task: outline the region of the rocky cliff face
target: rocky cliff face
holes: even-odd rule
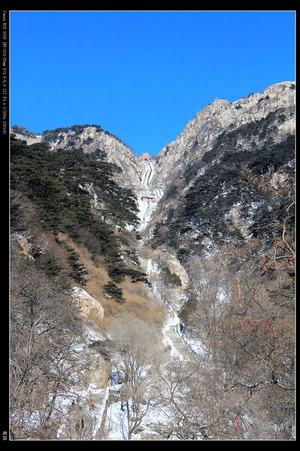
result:
[[[18,139],[26,140],[28,144],[33,144],[39,142],[47,142],[53,152],[59,148],[66,149],[82,149],[84,153],[89,154],[92,159],[109,162],[118,166],[119,171],[115,181],[120,185],[135,190],[139,189],[143,171],[143,164],[136,156],[131,148],[118,138],[96,125],[87,125],[81,126],[77,125],[69,128],[60,128],[53,130],[46,130],[42,135],[38,135],[23,128],[18,126],[13,127],[12,130]]]
[[[209,250],[222,243],[233,243],[240,247],[252,237],[261,238],[264,243],[282,233],[280,224],[285,221],[284,215],[289,216],[287,200],[293,187],[293,170],[295,155],[295,85],[289,81],[268,87],[262,94],[253,94],[232,104],[218,99],[198,114],[196,118],[190,122],[178,138],[161,151],[153,183],[157,187],[163,179],[165,193],[159,204],[154,216],[148,227],[148,239],[154,239],[154,246],[169,245],[173,248],[192,251],[204,249]]]
[[[153,184],[157,186],[169,185],[175,175],[183,171],[189,165],[193,164],[203,156],[207,151],[211,150],[217,138],[221,133],[234,130],[243,125],[260,120],[265,117],[271,112],[281,110],[287,114],[287,120],[278,126],[278,130],[272,135],[275,141],[281,140],[284,135],[294,133],[295,127],[295,119],[294,115],[295,103],[295,84],[292,82],[282,82],[269,87],[261,93],[252,94],[232,103],[226,100],[217,99],[197,114],[195,118],[189,122],[183,131],[174,142],[172,142],[162,149],[158,156],[159,159],[155,176],[153,178]]]
[[[100,131],[94,126],[87,126],[75,139],[75,148],[81,147],[85,153],[89,154],[96,159],[99,157],[110,163],[114,164],[120,168],[120,171],[116,181],[123,186],[135,190],[139,187],[143,171],[143,166],[130,147],[113,135],[104,131]],[[68,135],[64,137],[64,146],[68,148]]]

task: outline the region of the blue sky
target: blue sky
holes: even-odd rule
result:
[[[188,122],[217,97],[234,101],[251,93],[260,92],[270,85],[282,81],[291,81],[295,79],[295,13],[290,11],[99,11],[10,11],[10,125],[21,125],[36,132],[79,124],[97,124],[114,134],[131,146],[136,153],[149,152],[154,155],[181,133]]]

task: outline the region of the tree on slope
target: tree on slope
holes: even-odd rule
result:
[[[123,374],[123,382],[121,390],[121,407],[126,415],[126,419],[127,439],[130,440],[133,434],[138,428],[148,411],[152,397],[149,387],[152,373],[151,368],[157,361],[160,354],[160,349],[161,341],[156,326],[148,322],[144,321],[129,313],[120,315],[119,321],[114,324],[110,331],[113,342],[113,346],[115,353],[115,363]]]
[[[74,301],[68,293],[38,270],[34,263],[19,259],[13,262],[11,269],[10,371],[11,439],[22,439],[33,438],[40,439],[54,439],[62,419],[62,413],[59,409],[57,401],[66,393],[70,391],[74,382],[74,377],[78,379],[83,362],[78,360],[76,348],[81,341],[81,322]]]

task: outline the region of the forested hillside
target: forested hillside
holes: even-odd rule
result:
[[[14,192],[20,192],[35,204],[40,224],[45,231],[50,231],[56,234],[60,232],[65,233],[77,243],[84,244],[95,259],[101,255],[105,257],[106,264],[112,276],[120,279],[127,271],[120,253],[121,236],[115,233],[116,227],[123,228],[128,224],[134,227],[138,224],[137,211],[135,197],[131,190],[119,187],[112,179],[115,169],[111,164],[92,160],[80,150],[60,150],[56,152],[51,152],[46,144],[40,143],[28,146],[24,141],[17,140],[12,136],[11,147],[11,187]],[[18,218],[18,212],[21,207],[13,194],[12,201],[12,230],[21,230],[24,226]],[[137,275],[132,272],[132,278]],[[95,202],[99,197],[100,203]]]
[[[107,330],[120,314],[129,312],[136,318],[150,322],[154,329],[162,323],[164,316],[163,309],[152,302],[147,291],[149,283],[145,273],[141,270],[138,256],[135,249],[138,244],[134,230],[139,222],[134,194],[128,189],[118,186],[113,178],[118,168],[106,162],[95,161],[80,150],[63,150],[51,151],[46,143],[27,144],[12,135],[10,148],[11,154],[11,222],[11,292],[10,345],[11,361],[10,400],[11,412],[10,439],[33,439],[42,440],[55,438],[61,424],[65,424],[66,413],[60,403],[66,397],[84,405],[86,400],[81,393],[91,380],[96,380],[96,386],[106,386],[110,371],[107,361],[105,344],[98,349],[99,338],[104,339]],[[78,438],[82,436],[74,427],[77,421],[83,421],[81,410],[72,413],[74,424],[70,422],[69,437]],[[93,435],[93,421],[88,414],[83,418],[86,423],[85,436],[90,439]],[[98,313],[104,308],[104,318]]]
[[[216,246],[229,242],[238,246],[244,245],[250,237],[261,239],[262,246],[270,245],[274,239],[282,235],[282,224],[293,235],[295,216],[294,191],[295,139],[294,135],[289,135],[279,142],[274,142],[271,135],[270,119],[283,120],[281,115],[271,115],[255,124],[251,123],[241,127],[232,132],[225,132],[219,135],[213,148],[194,164],[187,168],[182,176],[175,180],[165,195],[168,207],[168,214],[164,213],[165,220],[155,222],[153,247],[165,243],[179,249],[182,254],[189,249],[199,252],[206,249],[212,250]],[[174,203],[179,204],[181,208],[173,208]]]

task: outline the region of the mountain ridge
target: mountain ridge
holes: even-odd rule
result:
[[[167,166],[171,167],[177,171],[182,169],[181,163],[184,158],[184,164],[192,164],[198,159],[202,157],[204,153],[210,150],[219,134],[230,129],[237,128],[246,123],[253,122],[267,116],[270,111],[274,111],[280,108],[289,109],[294,109],[295,97],[295,82],[282,82],[270,86],[260,93],[250,94],[248,96],[231,103],[227,100],[216,99],[202,110],[197,113],[196,117],[189,122],[176,140],[170,143],[161,150],[158,155],[159,161],[159,165],[156,177],[153,182],[160,183],[161,179],[161,174],[165,172]],[[285,124],[286,129],[292,134],[295,129],[295,122],[293,116]]]
[[[168,185],[174,171],[182,171],[183,165],[192,164],[206,152],[210,150],[219,134],[230,129],[231,130],[249,122],[254,122],[263,118],[271,111],[275,111],[281,108],[289,112],[290,117],[281,124],[281,133],[293,133],[295,129],[294,113],[295,93],[295,82],[286,81],[269,86],[262,92],[249,95],[231,103],[227,100],[216,98],[213,102],[197,113],[196,117],[189,122],[178,136],[175,141],[171,142],[158,152],[156,156],[156,169],[153,179],[153,183],[157,187],[165,190],[165,185]],[[12,130],[17,138],[24,139],[30,144],[37,142],[48,142],[52,151],[58,148],[80,148],[91,157],[117,165],[122,169],[117,181],[127,187],[131,187],[135,190],[139,188],[143,173],[143,164],[131,148],[120,139],[96,125],[78,125],[67,128],[60,128],[50,131],[48,130],[39,135],[20,126],[13,126]],[[171,177],[168,177],[167,173],[171,173]]]
[[[186,205],[185,196],[189,194],[193,183],[207,171],[214,163],[221,160],[226,152],[231,151],[247,159],[263,158],[264,152],[270,155],[279,151],[274,147],[295,134],[295,83],[288,81],[271,85],[261,92],[249,95],[231,103],[227,100],[217,99],[197,113],[196,117],[190,121],[176,139],[163,148],[154,159],[148,160],[136,156],[131,148],[121,140],[103,129],[98,125],[75,125],[71,127],[48,130],[38,135],[19,126],[11,127],[17,138],[25,139],[28,144],[45,143],[53,153],[60,149],[81,151],[93,160],[112,164],[116,168],[111,177],[119,186],[134,191],[140,224],[139,229],[149,239],[153,238],[153,233],[158,230],[158,222],[172,224],[167,218],[178,204],[179,208]],[[92,185],[88,189],[97,204]],[[245,227],[240,222],[245,238],[247,234]],[[282,156],[278,163],[286,158]],[[271,141],[274,149],[270,150]],[[228,210],[227,215],[231,215]]]

